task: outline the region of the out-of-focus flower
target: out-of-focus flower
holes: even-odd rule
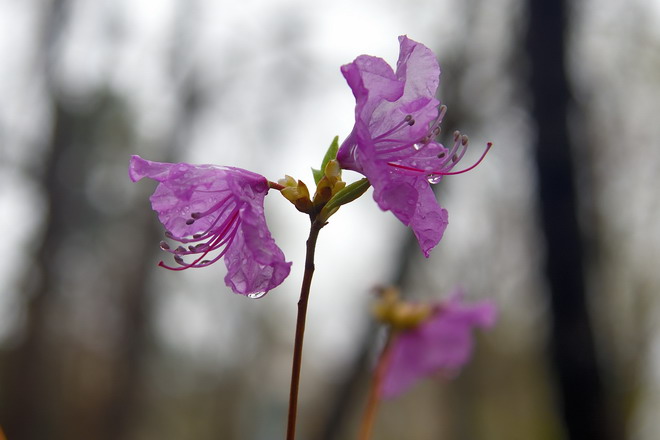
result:
[[[400,51],[396,72],[381,58],[364,55],[358,57],[352,63],[342,66],[341,70],[356,98],[356,121],[352,132],[340,147],[337,158],[343,168],[363,173],[374,188],[374,198],[381,209],[390,211],[402,222],[413,230],[424,253],[428,258],[431,249],[438,244],[448,223],[448,212],[440,207],[429,184],[438,182],[445,175],[461,173],[473,168],[475,164],[465,170],[453,171],[454,166],[461,160],[467,149],[467,137],[455,132],[453,148],[449,149],[434,141],[440,132],[440,124],[446,110],[435,97],[439,81],[440,69],[432,50],[403,36],[399,37]]]
[[[490,301],[481,301],[473,304],[465,303],[462,298],[462,292],[456,291],[447,301],[434,305],[429,313],[419,306],[415,309],[411,309],[421,320],[415,327],[404,326],[403,330],[395,331],[390,344],[386,368],[380,390],[381,396],[387,398],[396,396],[404,392],[415,382],[421,378],[437,372],[454,373],[469,361],[473,348],[472,329],[476,327],[488,328],[495,323],[497,312],[495,305]],[[405,302],[393,307],[406,307]],[[397,321],[390,324],[396,329]],[[396,316],[392,312],[389,316]]]
[[[129,176],[134,182],[147,177],[160,183],[150,198],[152,206],[166,230],[166,236],[181,245],[173,249],[166,241],[161,242],[162,249],[173,254],[178,266],[169,266],[161,262],[160,266],[173,270],[205,267],[223,258],[228,271],[224,281],[234,292],[252,297],[259,297],[280,284],[289,275],[291,263],[286,261],[283,253],[275,243],[268,229],[264,214],[264,198],[269,189],[269,181],[261,175],[237,168],[208,165],[193,165],[185,163],[165,163],[149,161],[132,155],[129,168]],[[184,260],[188,255],[190,261]]]

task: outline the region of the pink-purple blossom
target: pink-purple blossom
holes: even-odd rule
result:
[[[381,396],[387,398],[400,395],[419,379],[437,372],[454,373],[469,361],[473,348],[472,330],[476,327],[487,328],[493,325],[496,319],[497,311],[495,305],[490,301],[482,301],[471,304],[463,302],[461,291],[457,291],[445,302],[436,305],[430,317],[416,327],[395,334],[391,343],[388,365],[380,389]]]
[[[149,161],[132,155],[129,168],[129,176],[134,182],[146,177],[160,182],[150,199],[152,206],[166,230],[166,236],[178,244],[175,248],[165,241],[161,242],[161,248],[173,255],[176,265],[171,266],[161,262],[160,266],[173,270],[205,267],[223,258],[228,271],[224,281],[234,292],[252,297],[259,297],[280,284],[289,275],[291,263],[286,261],[283,253],[272,237],[266,223],[264,212],[264,198],[269,189],[269,182],[265,177],[243,169],[210,165],[193,165],[185,163],[165,163]]]
[[[353,130],[340,147],[337,158],[343,168],[360,172],[366,176],[374,189],[374,198],[381,209],[391,211],[399,220],[412,229],[424,254],[428,257],[431,249],[438,244],[448,223],[448,213],[438,203],[429,183],[437,183],[444,175],[461,173],[468,170],[453,171],[454,166],[461,160],[467,149],[467,138],[456,131],[452,148],[448,149],[435,141],[440,132],[440,124],[446,110],[435,97],[439,81],[440,68],[434,54],[425,46],[401,35],[399,57],[395,72],[383,59],[366,55],[359,56],[352,63],[342,66],[341,70],[356,98],[355,123]]]

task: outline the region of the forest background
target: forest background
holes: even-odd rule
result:
[[[395,283],[415,300],[439,299],[461,284],[471,299],[494,298],[500,309],[499,322],[492,332],[479,335],[475,359],[455,380],[426,380],[406,395],[383,405],[374,438],[502,440],[609,439],[656,440],[660,434],[660,221],[660,1],[589,0],[565,2],[499,0],[321,1],[85,0],[0,0],[0,228],[6,254],[0,267],[0,423],[10,440],[274,439],[283,437],[296,301],[302,272],[306,219],[275,193],[267,198],[267,217],[275,238],[293,264],[292,274],[282,286],[257,301],[234,295],[224,286],[222,266],[176,274],[158,268],[160,228],[146,201],[152,186],[131,184],[126,174],[129,155],[138,154],[153,160],[224,164],[249,169],[275,180],[288,173],[307,182],[333,136],[347,137],[353,123],[353,97],[338,69],[362,53],[396,61],[398,35],[405,34],[435,50],[442,68],[440,99],[450,107],[443,128],[447,137],[456,128],[468,134],[475,149],[491,140],[495,145],[483,164],[466,176],[446,178],[438,188],[439,202],[450,211],[450,225],[432,257],[426,262],[406,229],[365,196],[335,215],[318,242],[316,279],[311,298],[302,382],[300,438],[334,440],[354,437],[380,335],[369,315],[373,286]]]

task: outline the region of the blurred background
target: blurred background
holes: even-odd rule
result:
[[[470,135],[474,159],[489,140],[496,145],[482,165],[468,174],[447,178],[437,187],[440,203],[450,211],[450,226],[430,259],[425,261],[409,231],[377,207],[369,194],[341,210],[321,234],[307,326],[298,431],[300,439],[354,439],[381,333],[369,319],[373,286],[395,283],[413,300],[442,300],[456,284],[466,288],[469,299],[494,298],[502,311],[496,328],[478,335],[474,360],[455,380],[424,380],[406,395],[382,404],[374,438],[502,440],[617,439],[652,440],[660,438],[660,222],[660,3],[656,0],[582,0],[566,5],[538,0],[369,0],[361,1],[245,0],[238,2],[199,0],[0,0],[0,228],[7,253],[0,267],[0,423],[10,440],[278,439],[284,436],[296,304],[303,266],[307,220],[274,191],[266,201],[268,223],[294,269],[285,283],[259,301],[233,294],[224,286],[224,265],[176,273],[157,268],[162,231],[148,204],[153,182],[130,183],[126,172],[131,153],[155,160],[221,164],[246,168],[276,180],[288,174],[307,182],[335,134],[343,139],[352,129],[354,99],[338,68],[361,54],[377,55],[395,64],[401,33],[427,45],[437,53],[442,69],[439,97],[449,108],[443,133],[458,129]]]

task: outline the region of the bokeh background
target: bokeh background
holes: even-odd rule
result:
[[[276,180],[286,173],[311,183],[311,174],[334,135],[344,138],[352,128],[354,99],[338,68],[364,52],[396,62],[398,35],[405,34],[435,50],[443,70],[439,95],[450,110],[443,126],[447,137],[456,128],[469,134],[474,159],[488,140],[496,145],[483,164],[469,174],[447,178],[437,187],[440,203],[450,211],[450,227],[430,259],[425,261],[407,229],[377,207],[369,194],[339,212],[321,234],[306,337],[299,420],[299,439],[353,439],[366,395],[369,373],[382,335],[369,317],[373,286],[395,283],[412,299],[437,301],[461,284],[471,299],[494,298],[502,311],[496,328],[478,335],[474,361],[455,379],[426,379],[404,396],[382,404],[374,438],[502,440],[617,439],[654,440],[660,437],[660,196],[660,3],[656,0],[584,0],[564,3],[539,0],[336,0],[329,2],[294,0],[0,0],[0,227],[5,254],[0,268],[0,423],[10,440],[278,439],[284,434],[296,303],[302,271],[307,220],[274,191],[267,199],[267,218],[276,240],[294,266],[285,284],[257,301],[232,294],[224,285],[222,265],[177,274],[158,268],[161,229],[147,202],[153,183],[132,184],[127,177],[128,156],[136,153],[153,160],[224,164],[246,168]]]

